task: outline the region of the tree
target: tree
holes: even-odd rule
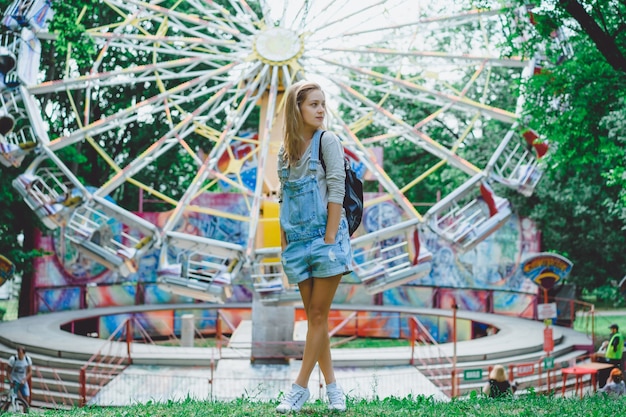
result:
[[[540,60],[541,68],[525,85],[526,100],[524,114],[549,142],[552,151],[548,168],[533,197],[528,200],[516,199],[516,206],[521,213],[535,219],[542,230],[544,250],[559,252],[574,262],[570,281],[590,290],[620,279],[626,269],[626,262],[624,257],[626,221],[626,155],[623,124],[626,78],[624,59],[626,44],[626,5],[621,1],[580,2],[564,0],[542,3],[528,12],[533,28],[518,26],[510,28],[509,44],[512,53],[518,52]],[[513,40],[523,35],[527,37],[523,45],[516,47]],[[526,7],[521,1],[519,7]]]
[[[618,16],[623,14],[626,8],[625,4],[618,2],[591,2],[583,3],[573,0],[559,0],[558,4],[572,17],[577,21],[583,31],[587,34],[598,50],[605,58],[610,65],[617,71],[626,72],[626,58],[624,55],[624,51],[620,49],[620,43],[617,38],[624,29],[621,23],[618,27],[612,27],[610,20],[614,19],[613,13],[617,12]],[[590,7],[592,15],[586,10]]]

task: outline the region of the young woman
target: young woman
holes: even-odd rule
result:
[[[352,257],[347,223],[343,209],[345,176],[343,149],[338,139],[333,133],[322,131],[326,112],[325,95],[318,84],[302,81],[290,86],[286,96],[284,142],[278,157],[278,171],[281,182],[280,211],[282,265],[290,283],[298,285],[306,314],[308,327],[301,368],[291,390],[282,400],[276,410],[282,413],[300,410],[309,397],[308,381],[317,362],[325,378],[330,410],[345,411],[346,407],[344,392],[336,382],[332,363],[328,330],[328,317],[331,304],[342,275],[349,273]],[[326,168],[325,173],[320,161],[320,143]]]

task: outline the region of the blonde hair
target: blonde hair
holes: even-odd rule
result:
[[[299,81],[290,86],[287,93],[284,112],[284,160],[287,165],[298,160],[300,156],[301,143],[305,140],[301,134],[301,129],[303,125],[303,119],[301,113],[300,106],[306,99],[311,92],[317,90],[324,92],[317,83],[306,81]]]
[[[503,382],[507,380],[507,377],[506,372],[503,366],[501,365],[495,365],[491,371],[489,375],[489,379],[492,379],[498,382]]]

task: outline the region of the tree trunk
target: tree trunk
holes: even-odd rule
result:
[[[592,17],[587,12],[579,2],[575,0],[559,0],[559,4],[576,20],[592,40],[611,66],[616,70],[626,73],[626,59],[615,43],[615,39],[605,32],[602,29]]]

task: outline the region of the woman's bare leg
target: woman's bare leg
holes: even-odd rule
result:
[[[319,363],[320,369],[324,375],[326,384],[333,383],[335,379],[330,350],[330,340],[328,334],[328,318],[331,304],[342,275],[332,277],[324,278],[312,278],[299,284],[300,291],[307,317],[308,327],[301,368],[296,381],[299,386],[306,387],[316,363]]]

